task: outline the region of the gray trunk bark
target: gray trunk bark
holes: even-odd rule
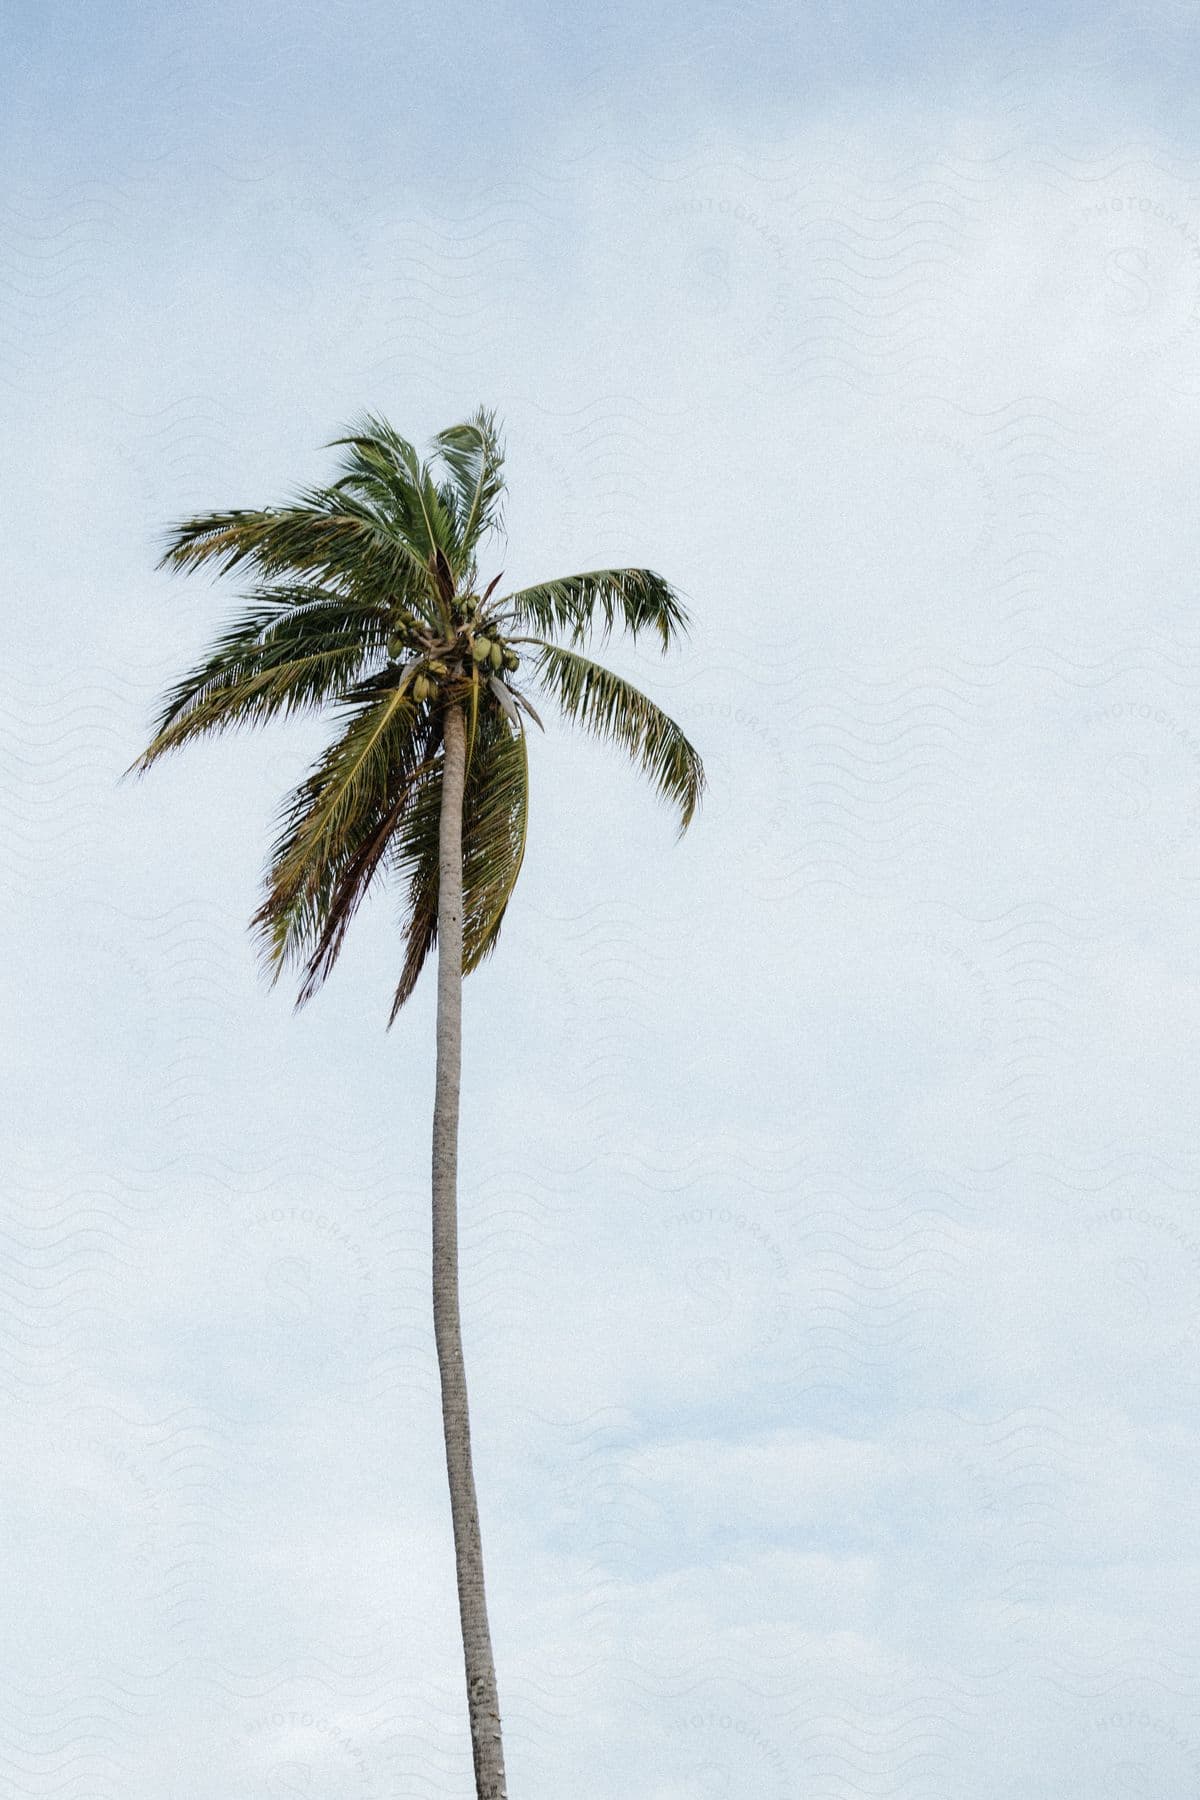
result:
[[[480,1528],[473,1470],[459,1303],[457,1227],[457,1149],[460,1087],[463,918],[462,829],[465,776],[465,721],[461,707],[450,707],[445,717],[443,782],[439,832],[439,866],[436,1076],[432,1165],[433,1261],[433,1307],[456,1562],[457,1582],[477,1800],[505,1800],[506,1788],[496,1679],[487,1614]]]

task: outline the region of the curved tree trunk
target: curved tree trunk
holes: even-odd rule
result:
[[[459,1601],[477,1800],[504,1800],[506,1788],[496,1679],[487,1614],[480,1530],[471,1454],[468,1406],[459,1306],[457,1230],[457,1148],[460,1084],[463,915],[462,828],[465,775],[465,721],[461,707],[450,707],[445,716],[443,781],[439,833],[439,870],[436,1077],[432,1161],[434,1326],[441,1387],[443,1426],[451,1504]]]

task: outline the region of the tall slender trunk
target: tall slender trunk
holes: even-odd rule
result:
[[[436,1079],[432,1153],[433,1307],[456,1562],[457,1581],[477,1800],[505,1800],[506,1788],[497,1687],[487,1614],[481,1540],[472,1459],[459,1304],[457,1226],[457,1148],[460,1088],[463,915],[462,829],[465,776],[465,723],[462,708],[452,705],[445,715],[443,781],[439,827],[439,867]]]

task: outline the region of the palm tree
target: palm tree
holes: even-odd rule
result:
[[[433,1308],[477,1800],[502,1800],[505,1774],[471,1451],[458,1293],[457,1184],[462,981],[494,948],[523,860],[528,812],[527,719],[541,725],[525,687],[532,684],[584,729],[622,745],[679,813],[681,832],[693,817],[705,782],[700,760],[681,730],[644,695],[584,653],[593,631],[606,638],[615,624],[657,638],[664,653],[687,628],[685,608],[664,578],[646,569],[601,569],[497,595],[499,574],[478,592],[477,554],[502,528],[504,455],[494,415],[481,409],[472,419],[438,434],[428,462],[381,418],[370,416],[332,445],[343,452],[338,478],[277,508],[207,514],[171,527],[160,567],[250,571],[256,581],[241,612],[202,663],[166,694],[151,743],[133,767],[142,770],[197,737],[327,708],[336,720],[332,741],[284,804],[254,921],[273,980],[289,965],[300,969],[298,1006],[310,999],[334,965],[353,916],[379,876],[392,875],[402,883],[404,954],[388,1024],[411,994],[429,954],[437,946],[436,1080],[432,1156]]]

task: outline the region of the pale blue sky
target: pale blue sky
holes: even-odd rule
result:
[[[690,729],[710,765],[711,802],[682,845],[647,791],[602,750],[552,729],[535,747],[530,854],[497,958],[467,986],[462,1289],[488,1565],[513,1796],[665,1800],[1069,1800],[1194,1794],[1200,1649],[1193,1535],[1200,1301],[1194,1041],[1200,980],[1200,684],[1194,475],[1200,443],[1200,189],[1191,8],[924,11],[827,5],[568,14],[521,5],[407,17],[389,8],[10,9],[0,119],[0,483],[5,497],[9,646],[0,675],[5,1187],[0,1403],[11,1468],[1,1528],[9,1618],[0,1735],[14,1793],[65,1782],[132,1800],[465,1794],[469,1777],[427,1291],[432,994],[382,1031],[398,954],[390,905],[368,908],[326,993],[300,1018],[259,979],[247,930],[275,805],[322,737],[312,723],[198,749],[138,785],[118,778],[144,742],[157,692],[208,640],[231,598],[153,571],[160,531],[191,507],[268,503],[329,469],[322,443],[367,406],[419,440],[486,401],[508,422],[510,579],[641,560],[677,579],[695,611],[693,645],[671,664],[613,649]]]

